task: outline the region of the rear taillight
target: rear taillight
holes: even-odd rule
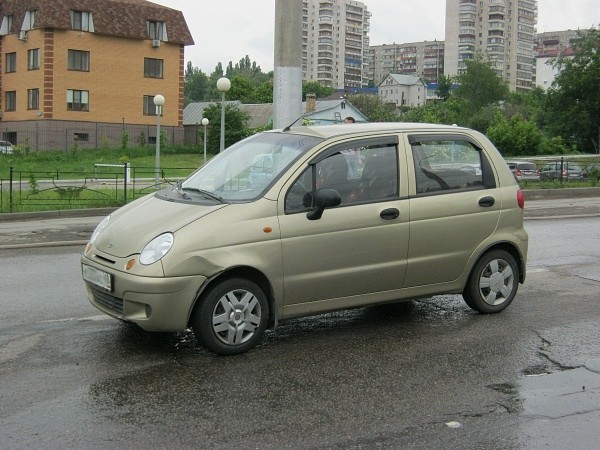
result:
[[[524,209],[525,202],[525,198],[523,193],[520,189],[517,193],[517,200],[518,206],[522,209]]]
[[[516,175],[519,176],[521,176],[521,172],[518,168],[516,171]]]

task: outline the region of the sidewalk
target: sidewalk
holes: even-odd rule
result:
[[[6,214],[0,215],[0,249],[31,248],[49,246],[84,246],[98,223],[114,209],[103,209],[59,211],[40,213]],[[591,189],[584,193],[563,191],[561,198],[557,192],[526,191],[525,220],[535,220],[564,217],[600,217],[600,190]]]

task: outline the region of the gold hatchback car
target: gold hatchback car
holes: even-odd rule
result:
[[[488,139],[476,131],[455,126],[397,123],[381,123],[290,128],[260,133],[231,146],[184,181],[130,203],[104,219],[92,235],[80,262],[90,302],[104,313],[151,331],[177,331],[192,327],[200,343],[217,354],[243,353],[257,344],[268,327],[274,327],[282,319],[448,293],[461,294],[469,307],[483,313],[496,313],[509,306],[525,276],[528,236],[523,227],[524,197],[506,163]]]

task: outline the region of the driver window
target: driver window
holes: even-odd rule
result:
[[[377,201],[383,201],[398,197],[398,171],[396,146],[386,146],[378,145],[345,149],[333,154],[321,161],[308,167],[292,186],[286,195],[285,210],[286,214],[307,211],[312,208],[312,196],[313,190],[324,189],[332,189],[338,192],[341,198],[340,206]]]

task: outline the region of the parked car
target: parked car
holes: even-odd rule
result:
[[[265,329],[289,318],[442,294],[461,294],[469,307],[481,313],[499,313],[511,303],[525,277],[528,237],[523,227],[524,195],[497,150],[482,133],[455,126],[396,123],[290,127],[257,134],[229,147],[182,182],[132,202],[104,219],[93,233],[81,259],[83,277],[90,303],[111,317],[136,324],[148,331],[177,331],[192,327],[199,342],[218,355],[246,352],[260,341]],[[360,173],[350,175],[347,157],[351,150],[359,153]],[[459,170],[464,165],[476,165],[480,170]]]
[[[8,154],[12,154],[14,150],[13,144],[8,141],[0,141],[0,153]]]
[[[591,178],[599,179],[600,177],[600,163],[591,163],[586,166],[581,172],[581,177],[586,179]]]
[[[540,173],[535,163],[526,161],[506,161],[507,164],[513,175],[518,182],[527,181],[540,181]]]
[[[544,165],[540,172],[541,180],[552,180],[561,178],[561,161],[556,161]],[[582,177],[581,173],[582,169],[580,165],[569,161],[565,161],[562,165],[562,179],[581,179]]]

